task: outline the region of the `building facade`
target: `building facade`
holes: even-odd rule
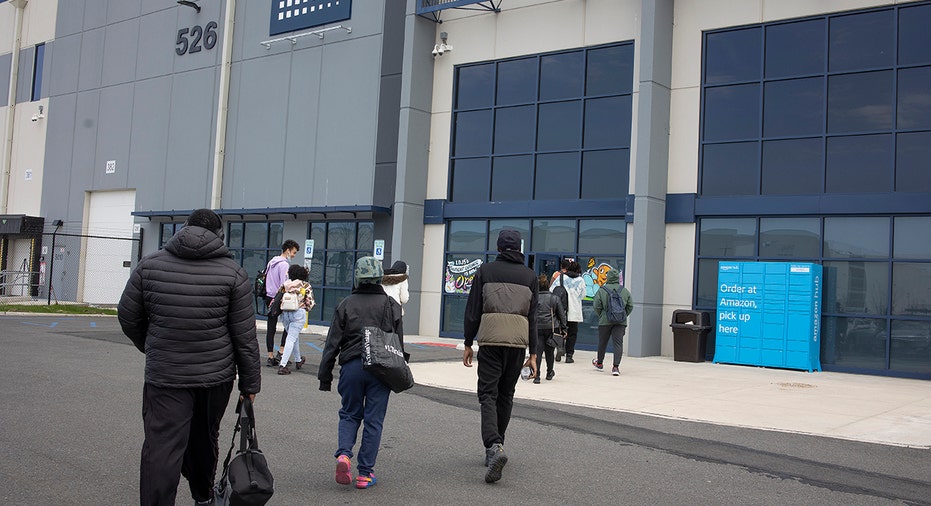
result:
[[[2,214],[33,225],[3,231],[4,270],[25,260],[29,272],[51,252],[58,265],[33,291],[42,298],[63,270],[80,273],[80,281],[56,297],[112,304],[136,258],[159,248],[193,208],[211,207],[223,215],[229,247],[253,276],[286,238],[302,243],[319,303],[310,320],[325,324],[351,286],[354,259],[373,253],[411,265],[411,296],[404,322],[408,333],[461,337],[463,306],[475,268],[494,257],[494,239],[503,227],[520,230],[529,267],[551,273],[563,257],[580,261],[590,298],[610,268],[620,269],[636,304],[625,345],[632,356],[673,355],[674,340],[669,325],[674,309],[715,310],[718,261],[814,261],[825,269],[821,360],[824,370],[931,378],[931,241],[923,233],[931,224],[931,1],[523,0],[265,1],[201,0],[185,6],[172,0],[7,0],[0,10],[0,64],[5,166]],[[598,332],[588,299],[579,338],[582,347],[593,347]],[[48,249],[53,233],[80,236],[80,240]]]

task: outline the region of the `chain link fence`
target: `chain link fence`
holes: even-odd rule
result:
[[[45,232],[33,239],[13,240],[7,253],[7,264],[10,268],[0,271],[0,304],[84,304],[105,307],[116,307],[133,265],[134,256],[139,253],[138,238],[64,232]]]

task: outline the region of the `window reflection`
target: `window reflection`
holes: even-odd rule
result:
[[[832,217],[824,219],[824,256],[834,258],[876,258],[889,256],[889,219],[884,217],[848,217],[840,218]]]
[[[891,128],[893,113],[894,75],[892,71],[880,71],[855,74],[832,75],[828,79],[828,133],[857,132]]]
[[[927,374],[931,373],[931,321],[926,320],[916,321],[893,320],[891,324],[890,337],[890,369],[905,372]]]
[[[699,255],[721,257],[725,258],[750,256],[755,253],[756,235],[756,220],[751,218],[741,219],[702,219],[700,227],[699,250]]]
[[[889,66],[894,63],[895,47],[895,19],[893,9],[853,14],[832,17],[829,22],[829,71],[840,71]]]
[[[931,217],[895,217],[894,222],[894,238],[893,257],[901,259],[920,259],[931,260],[931,237],[927,234],[931,227]]]
[[[931,132],[917,132],[913,133],[902,133],[897,135],[896,145],[895,192],[931,192],[931,170],[928,170],[927,160],[931,160]]]
[[[855,261],[843,262],[829,261],[823,263],[825,307],[835,307],[837,312],[849,314],[859,314],[886,315],[888,309],[889,279],[888,264],[884,262],[871,262]]]
[[[760,218],[760,242],[759,253],[760,257],[780,257],[798,259],[817,259],[820,255],[821,238],[820,227],[820,218]]]
[[[704,67],[706,84],[714,84],[759,79],[761,72],[761,28],[749,28],[710,34],[706,35],[706,59]]]
[[[533,226],[532,249],[536,252],[558,252],[575,251],[576,233],[576,222],[573,220],[534,220]]]
[[[545,55],[540,58],[540,100],[549,100],[580,97],[583,93],[584,61],[583,51],[576,51],[568,53]]]
[[[931,263],[894,262],[893,267],[892,302],[892,315],[909,315],[931,317]]]

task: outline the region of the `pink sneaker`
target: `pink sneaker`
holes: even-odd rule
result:
[[[597,359],[593,359],[592,362],[592,364],[596,370],[601,371],[603,370],[603,363],[597,361]]]
[[[365,489],[375,485],[377,482],[373,472],[366,476],[361,474],[356,477],[356,488],[361,489]]]
[[[348,456],[344,455],[340,455],[337,460],[337,463],[335,477],[336,482],[343,485],[348,485],[352,482],[351,467],[351,462]]]

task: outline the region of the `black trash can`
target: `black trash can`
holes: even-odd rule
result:
[[[710,313],[705,311],[683,310],[674,310],[671,325],[673,331],[674,343],[674,361],[703,362],[705,359],[708,334],[712,328],[710,320]]]

